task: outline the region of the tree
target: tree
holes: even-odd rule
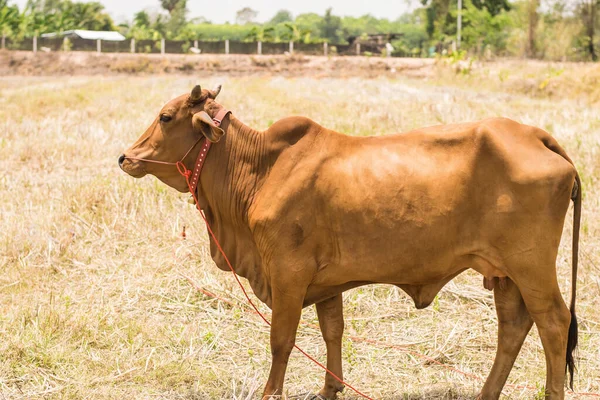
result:
[[[0,0],[0,32],[2,36],[11,36],[17,34],[19,30],[19,26],[21,21],[20,15],[17,6],[8,6],[7,0]]]
[[[167,36],[168,38],[172,38],[177,37],[187,23],[186,19],[187,11],[186,4],[186,0],[182,1],[179,1],[175,7],[170,13],[170,19],[166,22]]]
[[[332,42],[338,42],[340,38],[339,37],[339,33],[341,26],[341,21],[340,17],[332,15],[332,9],[331,7],[327,9],[325,14],[321,21],[320,26],[321,36],[326,39]]]
[[[507,0],[472,0],[473,6],[480,10],[487,9],[487,10],[491,16],[495,16],[502,11],[508,11],[512,8]]]
[[[322,17],[315,13],[307,13],[305,14],[301,14],[296,17],[295,22],[299,29],[310,31],[314,33],[320,38],[320,28]]]
[[[535,57],[537,51],[536,46],[536,30],[538,22],[539,17],[538,13],[538,9],[540,5],[540,0],[527,0],[527,36],[526,53],[527,57],[531,58]]]
[[[493,15],[486,7],[479,8],[474,5],[474,1],[470,0],[464,0],[463,18],[464,28],[462,34],[463,44],[468,48],[476,49],[480,53],[487,45],[496,50],[505,49],[509,30],[512,22],[510,16],[503,10],[497,14]]]
[[[283,36],[284,40],[295,41],[299,42],[302,41],[305,43],[311,42],[310,41],[311,30],[299,28],[297,24],[289,22],[284,24],[285,28],[287,29],[282,36]]]
[[[63,9],[54,16],[51,21],[52,23],[52,30],[58,32],[63,32],[69,30],[75,29],[77,26],[70,9]]]
[[[421,2],[426,8],[425,16],[426,22],[426,31],[431,40],[445,41],[448,37],[453,39],[456,35],[457,25],[456,27],[457,11],[458,5],[456,0],[421,0]],[[508,0],[472,0],[471,5],[477,10],[485,11],[493,17],[499,14],[503,11],[508,11],[511,7]],[[525,0],[528,1],[540,1],[538,0]],[[466,0],[462,1],[466,5]],[[464,28],[468,27],[463,24]]]
[[[149,14],[145,11],[140,11],[134,15],[133,25],[136,27],[150,27],[151,24]]]
[[[269,22],[271,24],[275,25],[280,23],[291,22],[293,21],[293,17],[291,13],[287,10],[279,10],[275,15]]]
[[[112,19],[108,14],[104,12],[104,7],[101,3],[97,2],[81,3],[77,2],[75,3],[71,3],[68,7],[71,15],[74,21],[74,23],[78,28],[90,30],[114,30],[114,25]]]
[[[243,25],[251,23],[253,23],[256,19],[258,15],[258,12],[254,10],[249,7],[246,7],[236,12],[236,24]]]
[[[61,32],[74,29],[101,30],[114,30],[114,24],[111,17],[105,12],[104,7],[101,3],[96,1],[90,2],[74,2],[70,0],[29,0],[20,16],[20,35],[36,35],[49,32]]]
[[[163,14],[157,14],[151,15],[146,11],[140,11],[134,15],[133,21],[128,30],[125,32],[126,36],[141,40],[158,40],[167,36],[167,17]]]
[[[578,6],[578,12],[581,17],[582,22],[584,26],[583,28],[587,51],[593,61],[597,61],[599,57],[597,56],[594,42],[596,25],[598,20],[598,11],[600,3],[600,0],[581,0],[581,2]]]
[[[274,28],[272,27],[257,26],[253,26],[249,32],[246,37],[247,40],[258,42],[258,41],[262,42],[269,41],[273,39]]]
[[[187,4],[187,0],[160,0],[161,6],[167,11],[168,11],[170,15],[175,11],[178,9],[186,9]]]

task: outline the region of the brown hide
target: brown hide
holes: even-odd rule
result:
[[[198,190],[199,202],[237,274],[247,278],[256,296],[273,310],[271,341],[273,362],[264,395],[281,394],[286,367],[302,308],[315,303],[328,350],[328,368],[341,377],[341,339],[343,328],[341,292],[368,283],[396,284],[412,297],[418,309],[427,306],[447,282],[469,267],[483,274],[485,287],[494,291],[499,323],[498,355],[479,398],[498,398],[522,343],[533,322],[537,324],[547,358],[546,394],[551,398],[563,398],[565,369],[576,341],[573,292],[571,312],[566,308],[558,287],[555,263],[565,216],[572,196],[576,200],[575,243],[579,231],[580,194],[579,177],[568,156],[549,134],[539,129],[499,118],[464,124],[428,127],[400,134],[375,137],[353,137],[331,131],[304,117],[284,118],[262,133],[247,127],[232,114],[222,124],[224,134],[212,131],[193,116],[205,111],[212,118],[222,107],[214,101],[219,91],[200,91],[198,86],[191,94],[176,98],[165,106],[154,123],[119,161],[124,171],[137,178],[149,173],[180,191],[186,191],[185,182],[172,167],[126,159],[132,157],[175,162],[180,159],[201,134],[216,142],[208,154]],[[344,387],[327,375],[320,395],[331,399]],[[219,269],[228,269],[211,238],[211,255]],[[191,170],[198,151],[194,149],[184,162]]]

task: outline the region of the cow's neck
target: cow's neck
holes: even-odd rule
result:
[[[200,189],[208,207],[215,211],[217,210],[221,216],[231,223],[237,225],[247,225],[247,213],[257,191],[262,183],[263,174],[264,154],[263,138],[262,133],[247,126],[230,114],[223,122],[222,128],[225,132],[220,141],[212,145],[204,168],[202,172]]]
[[[248,279],[256,295],[266,303],[270,304],[270,293],[261,270],[261,261],[248,225],[248,213],[255,195],[259,189],[268,169],[267,162],[268,158],[265,153],[264,140],[262,133],[247,126],[230,114],[223,122],[222,127],[225,132],[220,141],[212,145],[203,170],[198,190],[200,203],[218,240],[238,274]],[[230,270],[211,238],[211,256],[221,270]]]

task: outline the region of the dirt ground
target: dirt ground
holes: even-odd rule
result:
[[[322,77],[351,77],[360,76],[372,78],[386,76],[403,75],[417,77],[430,76],[435,60],[431,59],[392,58],[368,57],[334,57],[291,55],[183,55],[131,54],[100,54],[88,52],[74,52],[36,53],[21,51],[0,51],[0,75],[85,75],[181,73],[187,74],[222,73],[237,75],[255,75],[274,74],[289,77],[301,76]]]
[[[596,63],[550,62],[523,59],[482,61],[475,58],[456,61],[449,58],[423,59],[343,56],[267,55],[184,55],[132,54],[80,52],[58,52],[50,53],[0,50],[0,76],[115,76],[186,75],[198,78],[210,78],[214,76],[247,77],[322,78],[340,78],[385,79],[392,80],[415,79],[433,86],[444,87],[468,88],[477,92],[484,90],[513,95],[524,95],[536,98],[549,98],[554,100],[577,99],[584,105],[597,105],[600,101],[600,65]]]

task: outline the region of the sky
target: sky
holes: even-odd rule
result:
[[[312,12],[322,15],[328,7],[332,7],[334,14],[342,16],[360,16],[366,14],[370,14],[378,18],[387,18],[393,20],[411,9],[410,5],[416,2],[411,0],[371,0],[367,1],[347,0],[296,0],[292,1],[280,0],[221,0],[217,1],[203,0],[188,0],[189,18],[203,17],[214,23],[235,22],[236,11],[248,7],[258,11],[258,22],[264,22],[272,18],[278,10],[285,9],[290,11],[294,16],[304,13]],[[159,0],[94,0],[101,2],[117,23],[132,19],[135,12],[146,8],[159,10],[160,6]],[[25,5],[27,0],[13,0],[8,3],[16,3],[21,8]]]

